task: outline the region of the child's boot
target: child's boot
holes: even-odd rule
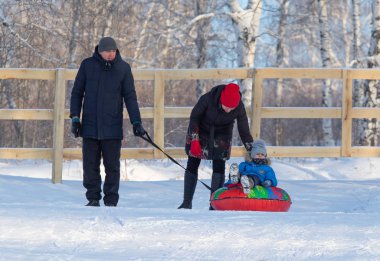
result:
[[[234,164],[231,164],[229,172],[230,178],[232,184],[237,184],[239,181],[239,175],[240,177],[239,173],[238,164],[236,163],[232,163]]]
[[[245,194],[249,194],[251,190],[252,186],[253,188],[253,183],[251,179],[248,176],[244,175],[242,177],[241,175],[240,181],[243,188],[244,195]]]

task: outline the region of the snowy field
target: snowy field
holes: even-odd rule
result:
[[[156,161],[122,161],[122,177],[119,206],[115,208],[101,206],[100,208],[85,207],[84,190],[81,183],[81,161],[65,162],[63,184],[51,184],[51,163],[44,161],[24,161],[0,160],[0,260],[191,260],[380,260],[380,158],[360,159],[274,159],[272,166],[276,172],[280,187],[286,190],[292,198],[293,203],[288,213],[209,211],[209,191],[198,182],[192,210],[177,210],[183,195],[183,170],[166,160]],[[200,178],[209,184],[211,172],[210,162],[204,162],[200,169]],[[227,163],[240,162],[241,158],[234,158]]]

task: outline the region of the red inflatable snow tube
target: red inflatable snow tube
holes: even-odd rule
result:
[[[212,194],[211,199],[211,206],[216,210],[250,211],[258,211],[281,212],[287,212],[292,204],[291,199],[287,192],[280,188],[276,187],[272,187],[264,188],[266,187],[257,186],[251,190],[251,191],[248,195],[244,194],[240,186],[234,186],[229,188],[224,187],[219,189]]]

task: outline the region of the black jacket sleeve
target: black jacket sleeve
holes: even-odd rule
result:
[[[83,99],[85,90],[86,79],[85,72],[85,62],[84,60],[81,64],[75,79],[74,85],[71,93],[70,110],[70,117],[78,116],[79,118],[81,112]]]
[[[240,107],[238,116],[237,121],[237,125],[239,134],[242,141],[247,151],[250,151],[252,148],[253,139],[251,134],[250,132],[248,120],[244,105],[243,103]]]
[[[194,107],[191,113],[190,118],[188,134],[197,133],[199,134],[199,129],[200,123],[206,110],[207,110],[208,104],[208,94],[204,94],[206,95],[201,96],[197,103]]]
[[[134,80],[131,70],[131,68],[127,63],[127,70],[125,76],[123,80],[122,93],[123,98],[129,115],[130,121],[133,125],[134,122],[140,122],[141,124],[141,118],[140,111],[138,106],[137,97],[135,89]]]

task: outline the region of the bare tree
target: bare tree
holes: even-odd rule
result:
[[[332,67],[333,63],[334,63],[333,58],[335,61],[337,60],[332,49],[332,40],[331,38],[328,20],[327,4],[326,0],[318,0],[316,1],[318,12],[319,22],[320,44],[320,52],[322,60],[322,67]],[[322,119],[323,139],[323,145],[328,146],[334,146],[335,142],[334,141],[332,125],[332,119]],[[331,79],[323,79],[322,82],[322,107],[332,107],[332,83]]]
[[[370,44],[367,57],[360,57],[352,62],[353,67],[372,68],[379,67],[380,63],[380,0],[374,0],[372,4],[372,26]],[[360,105],[364,107],[369,107],[371,108],[380,106],[380,82],[376,80],[367,80],[362,82],[359,88],[359,92],[355,94],[357,97],[355,101]],[[359,144],[367,146],[379,146],[380,122],[378,119],[365,119],[358,122],[357,133],[359,137]],[[355,8],[357,9],[358,5],[354,3]]]
[[[190,23],[190,27],[198,26],[200,21],[214,17],[228,17],[232,22],[235,29],[235,37],[237,45],[237,55],[238,53],[237,64],[238,67],[253,67],[255,57],[256,43],[256,39],[258,36],[258,30],[262,9],[262,0],[249,0],[245,8],[244,9],[238,0],[229,0],[231,1],[221,2],[227,4],[230,10],[229,12],[209,12],[195,16]],[[248,79],[243,82],[242,87],[243,100],[247,107],[251,104],[252,88],[252,81]]]
[[[79,40],[79,36],[80,32],[79,29],[79,24],[81,15],[81,11],[83,7],[83,0],[72,0],[72,4],[71,2],[73,12],[71,18],[71,26],[70,35],[68,43],[68,53],[67,64],[68,68],[76,68],[77,66],[77,61],[75,53],[77,48],[77,44]]]
[[[285,39],[286,23],[286,17],[287,17],[289,1],[287,0],[280,1],[279,10],[280,15],[279,18],[277,36],[278,34],[277,40],[276,51],[277,55],[276,60],[275,67],[282,67],[286,66],[287,62],[287,56],[288,58],[287,49],[284,43]],[[275,96],[275,107],[279,107],[283,106],[283,102],[284,96],[283,92],[284,86],[284,79],[279,79],[277,82],[277,86]],[[283,128],[280,119],[275,119],[275,145],[278,146],[283,143]]]
[[[360,31],[361,25],[360,19],[361,13],[361,7],[360,0],[351,0],[352,12],[351,22],[352,24],[352,57],[349,57],[349,65],[352,65],[353,68],[357,68],[358,64],[357,62],[360,56],[361,36],[361,29]],[[357,107],[361,106],[365,103],[364,100],[365,95],[364,94],[364,86],[365,86],[363,81],[354,81],[353,86],[353,105]],[[365,127],[366,125],[361,118],[354,127],[354,138],[359,140],[363,140],[365,131]],[[351,64],[352,60],[354,62]]]
[[[198,55],[196,62],[198,68],[205,68],[207,60],[208,34],[210,30],[210,25],[209,21],[202,20],[197,28],[197,32],[195,40],[195,44],[197,49]],[[202,15],[207,11],[207,0],[199,0],[195,2],[195,16]],[[199,99],[199,97],[206,92],[205,88],[202,81],[197,80],[196,85],[196,95]]]
[[[370,45],[367,62],[368,68],[379,67],[380,51],[380,1],[378,0],[373,1],[372,27]],[[364,135],[362,135],[360,140],[360,144],[370,146],[379,146],[380,123],[379,119],[365,119],[364,122],[365,126],[364,131]],[[376,80],[370,80],[365,82],[364,91],[365,96],[364,107],[378,107],[380,102],[380,89],[380,82]]]
[[[147,42],[149,40],[149,36],[148,31],[149,29],[148,25],[152,22],[152,18],[155,12],[157,12],[157,8],[159,8],[160,7],[154,2],[150,4],[148,8],[149,8],[147,13],[143,20],[142,27],[137,38],[137,42],[136,46],[134,50],[133,58],[133,62],[138,62],[143,52],[148,45]],[[145,63],[142,64],[145,65]]]

